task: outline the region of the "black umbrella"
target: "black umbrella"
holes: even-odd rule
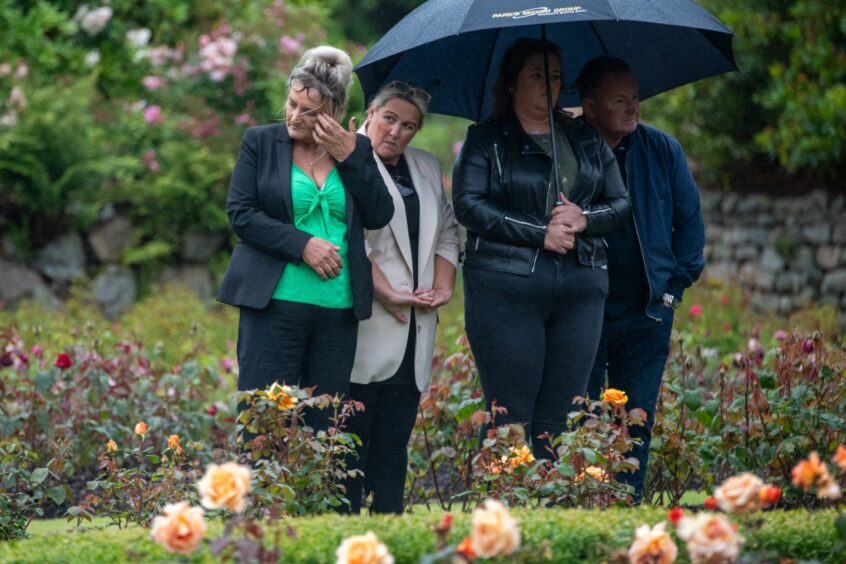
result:
[[[577,106],[579,101],[573,82],[585,62],[596,56],[609,55],[625,59],[638,79],[642,99],[690,82],[737,69],[732,52],[733,33],[713,16],[691,0],[584,0],[572,3],[519,0],[429,0],[409,14],[383,36],[356,67],[367,100],[373,96],[381,85],[397,78],[417,84],[432,94],[429,112],[463,117],[478,121],[488,116],[492,107],[491,92],[504,51],[519,37],[541,38],[543,33],[560,48],[564,73],[560,105]]]

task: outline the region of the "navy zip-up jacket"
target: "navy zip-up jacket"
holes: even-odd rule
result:
[[[689,168],[682,146],[669,135],[651,126],[640,124],[630,136],[626,160],[626,183],[630,193],[636,230],[641,247],[650,295],[646,310],[647,315],[658,320],[666,319],[668,310],[662,305],[662,295],[667,292],[681,299],[685,290],[698,279],[704,267],[704,254],[705,234],[698,189]]]

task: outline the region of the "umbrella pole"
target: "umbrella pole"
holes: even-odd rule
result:
[[[563,205],[560,187],[559,162],[559,157],[557,149],[554,116],[554,111],[552,97],[551,82],[547,47],[546,24],[541,24],[541,38],[543,46],[543,52],[542,56],[543,60],[548,111],[548,118],[550,126],[550,135],[551,149],[553,161],[553,169],[555,192],[555,206]]]

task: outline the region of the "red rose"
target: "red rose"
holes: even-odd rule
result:
[[[217,406],[213,404],[207,409],[207,414],[211,416],[215,416],[218,410]]]
[[[668,519],[674,526],[679,522],[683,515],[683,510],[678,507],[673,507],[668,514]]]
[[[717,503],[716,499],[712,496],[709,496],[704,502],[703,504],[705,508],[711,510],[715,510],[717,507]]]
[[[73,362],[67,353],[60,353],[55,361],[54,366],[59,368],[63,370],[68,368],[72,366]]]

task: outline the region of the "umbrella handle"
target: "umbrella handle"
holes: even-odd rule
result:
[[[554,205],[559,206],[564,204],[561,198],[559,166],[555,129],[553,104],[552,97],[550,72],[548,60],[547,40],[546,31],[546,24],[541,24],[541,37],[543,48],[542,57],[543,61],[548,111],[548,117],[550,128],[550,135],[551,149],[553,160],[553,170],[555,185],[556,200]]]

